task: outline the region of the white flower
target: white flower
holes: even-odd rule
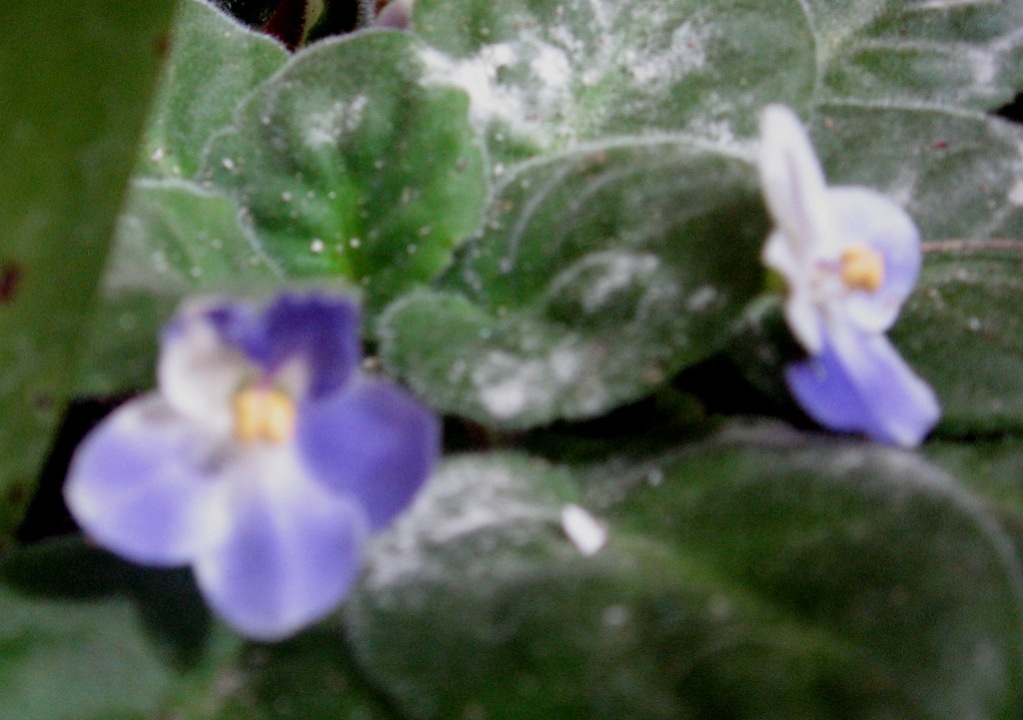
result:
[[[795,114],[789,108],[775,104],[762,111],[759,165],[763,192],[776,227],[767,240],[763,255],[765,264],[779,272],[789,287],[784,309],[789,328],[811,357],[785,369],[789,387],[803,408],[821,424],[839,431],[862,432],[878,440],[901,445],[917,445],[938,420],[940,411],[932,390],[910,370],[883,334],[893,324],[917,280],[922,260],[918,231],[905,211],[885,195],[864,187],[828,187],[808,137]]]

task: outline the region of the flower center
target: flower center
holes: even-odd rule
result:
[[[294,433],[297,413],[295,405],[291,398],[279,389],[255,386],[244,388],[234,398],[235,438],[241,442],[263,441],[278,444],[289,440]]]
[[[842,253],[840,260],[841,277],[844,284],[849,290],[864,290],[870,292],[876,291],[883,282],[885,273],[883,256],[875,250],[863,245],[856,245],[849,248]]]

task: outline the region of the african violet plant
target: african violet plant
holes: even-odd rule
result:
[[[1018,718],[1023,703],[1023,371],[1019,298],[1023,296],[1023,127],[995,113],[1023,89],[1023,4],[977,0],[620,0],[419,0],[355,12],[365,27],[333,37],[322,20],[342,3],[283,3],[240,21],[207,0],[58,0],[62,13],[13,4],[0,28],[1,163],[0,340],[0,663],[4,717],[40,719],[177,718]],[[113,411],[83,438],[73,434],[77,411],[97,402]]]

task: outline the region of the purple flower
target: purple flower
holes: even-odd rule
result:
[[[240,632],[255,639],[280,639],[318,620],[337,606],[359,573],[362,546],[368,533],[384,526],[409,504],[439,455],[440,422],[401,389],[385,381],[360,375],[359,309],[351,300],[332,296],[283,294],[263,309],[239,302],[214,302],[188,306],[164,329],[157,390],[123,405],[88,436],[74,457],[65,491],[67,503],[83,530],[100,545],[136,563],[163,566],[192,565],[201,592],[215,611]]]
[[[767,106],[761,117],[760,175],[767,204],[776,225],[764,249],[764,262],[783,276],[789,288],[784,311],[792,332],[810,356],[785,368],[789,389],[807,413],[825,427],[844,432],[861,432],[880,442],[908,446],[918,445],[939,419],[940,408],[931,388],[912,372],[883,334],[893,323],[916,282],[921,263],[918,230],[903,209],[881,193],[862,187],[828,187],[809,139],[795,114],[785,106]]]

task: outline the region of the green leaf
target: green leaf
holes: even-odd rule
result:
[[[559,713],[543,715],[544,710],[563,710],[564,688],[551,684],[573,669],[559,664],[572,650],[564,635],[576,636],[577,619],[553,624],[549,613],[529,614],[547,603],[563,604],[542,585],[543,576],[554,578],[573,567],[579,554],[560,531],[560,506],[579,497],[567,474],[519,455],[493,455],[450,459],[434,475],[414,507],[371,547],[363,580],[345,607],[346,626],[357,660],[404,715],[416,718],[482,716],[498,718],[570,717]],[[542,647],[535,647],[536,639],[548,632]]]
[[[738,586],[780,613],[782,624],[812,628],[816,640],[851,663],[842,673],[840,686],[855,688],[844,714],[854,717],[890,716],[887,703],[902,705],[901,716],[945,718],[1013,716],[1021,701],[1021,579],[1019,561],[1006,535],[982,505],[945,474],[911,454],[858,443],[808,441],[768,426],[730,432],[701,449],[683,450],[677,460],[657,468],[656,483],[651,484],[649,467],[634,473],[635,493],[615,511],[623,524],[638,532],[667,538],[729,587]],[[620,475],[595,495],[614,498],[630,480]],[[783,642],[786,633],[775,639],[777,651],[796,659],[806,651]],[[817,671],[831,682],[826,664]]]
[[[1023,6],[1016,2],[941,0],[807,0],[807,19],[815,32],[819,82],[815,96],[827,100],[843,98],[889,102],[938,103],[961,107],[994,108],[1008,101],[1023,84]]]
[[[424,53],[433,80],[462,84],[471,95],[473,120],[488,138],[495,174],[511,161],[539,153],[557,152],[582,140],[678,131],[732,145],[755,132],[757,111],[769,101],[784,97],[793,105],[808,102],[814,81],[813,45],[800,3],[790,0],[762,3],[727,0],[652,3],[641,0],[617,2],[515,0],[498,4],[485,0],[416,0],[412,28],[434,46]]]
[[[202,176],[230,193],[251,215],[266,252],[292,276],[338,275],[363,284],[368,305],[375,307],[423,281],[431,280],[449,262],[452,248],[476,228],[487,191],[478,141],[468,124],[465,94],[453,88],[423,85],[423,68],[412,37],[400,32],[374,31],[319,43],[300,53],[277,75],[248,98],[231,127],[208,146]]]
[[[943,418],[940,429],[948,432],[974,434],[1023,429],[1023,322],[1019,310],[1020,299],[1023,295],[1023,242],[984,243],[972,242],[939,243],[927,255],[920,282],[891,335],[910,364],[933,385],[941,401]]]
[[[400,717],[363,678],[348,649],[342,632],[336,626],[322,625],[305,632],[293,639],[276,645],[253,645],[247,649],[234,673],[234,682],[217,713],[209,716],[202,716],[203,720],[276,720],[280,718],[293,718],[303,720],[396,720]]]
[[[4,717],[13,720],[132,720],[159,717],[167,707],[200,709],[205,698],[212,697],[219,673],[236,652],[238,639],[214,624],[186,571],[145,570],[72,540],[49,543],[10,553],[0,563],[0,660]]]
[[[0,513],[0,543],[8,537],[32,491],[36,470],[60,416],[73,379],[76,348],[102,268],[121,193],[127,180],[158,69],[158,38],[168,29],[172,13],[172,0],[119,1],[115,0],[60,1],[48,4],[44,13],[34,2],[7,5],[0,29],[0,339]]]
[[[1023,552],[1023,485],[1018,481],[1023,475],[1023,445],[1019,436],[1002,436],[972,440],[968,442],[941,440],[929,443],[921,449],[927,459],[946,470],[998,511],[1007,529],[1013,532],[1019,551]]]
[[[928,443],[922,450],[929,460],[952,474],[985,502],[1014,541],[1018,555],[1023,554],[1023,487],[1019,480],[1023,475],[1023,444],[1019,435],[976,439],[968,442],[940,440]]]
[[[386,366],[402,377],[433,406],[504,428],[530,427],[559,418],[591,417],[648,393],[675,372],[721,348],[733,322],[763,280],[758,247],[768,231],[751,167],[742,161],[676,142],[594,147],[530,165],[500,188],[480,235],[465,247],[438,292],[415,292],[394,303],[379,323],[380,352]]]
[[[173,313],[182,298],[192,293],[222,291],[227,288],[252,291],[279,282],[281,271],[263,253],[251,227],[239,217],[239,210],[230,200],[182,180],[138,180],[133,183],[118,225],[117,242],[106,272],[101,302],[95,311],[76,389],[82,395],[108,395],[150,387],[155,363],[159,329]]]
[[[139,172],[160,177],[192,177],[198,169],[203,146],[213,133],[229,124],[234,110],[244,95],[282,66],[289,56],[285,48],[267,35],[252,31],[204,0],[182,0],[169,43],[169,53],[143,142]]]
[[[930,720],[1014,717],[1021,700],[1021,574],[1010,541],[982,505],[940,471],[913,455],[862,444],[809,442],[791,431],[764,426],[731,431],[662,460],[631,466],[611,463],[603,475],[590,475],[585,498],[608,534],[607,545],[588,558],[567,538],[562,511],[575,500],[567,472],[513,455],[453,459],[440,470],[417,505],[373,550],[364,582],[345,610],[355,655],[368,673],[410,717],[561,718],[917,718]]]
[[[412,28],[434,46],[426,56],[434,78],[463,85],[471,93],[473,118],[488,138],[496,169],[527,156],[564,149],[581,140],[672,130],[735,148],[756,132],[756,114],[767,102],[780,101],[799,108],[814,108],[825,102],[848,100],[986,109],[1008,102],[1023,82],[1023,10],[1018,3],[911,0],[804,0],[800,2],[747,3],[740,0],[683,1],[668,3],[517,0],[496,5],[485,0],[418,0]]]

